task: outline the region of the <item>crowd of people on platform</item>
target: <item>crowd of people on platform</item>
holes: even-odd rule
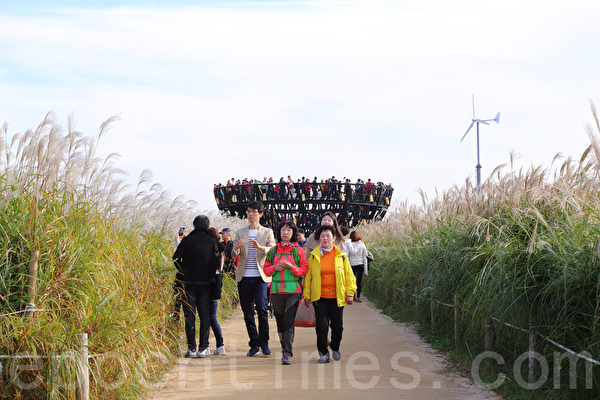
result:
[[[226,227],[219,231],[211,226],[207,216],[198,216],[193,220],[194,230],[186,236],[180,228],[177,245],[173,258],[177,271],[175,283],[175,316],[183,306],[187,344],[186,358],[205,358],[211,355],[209,348],[209,335],[211,326],[217,343],[213,355],[226,355],[222,331],[216,317],[223,275],[230,273],[237,283],[240,304],[249,339],[246,356],[251,357],[262,353],[265,357],[271,354],[269,343],[269,303],[275,317],[282,354],[281,364],[289,365],[292,359],[296,312],[301,308],[314,309],[314,321],[319,363],[329,363],[331,358],[341,360],[340,346],[342,339],[344,306],[360,301],[363,274],[368,274],[368,262],[373,259],[357,232],[340,226],[334,213],[328,211],[321,216],[319,227],[308,237],[290,220],[280,222],[274,230],[260,225],[260,219],[264,212],[264,204],[259,201],[251,201],[247,206],[248,225],[233,233]],[[195,333],[196,311],[200,319],[200,333],[197,347]]]
[[[294,180],[289,174],[286,179],[280,177],[279,181],[274,181],[272,177],[260,179],[236,179],[232,178],[224,184],[214,184],[214,197],[223,203],[270,200],[322,199],[329,200],[341,200],[340,193],[349,200],[368,201],[373,198],[390,197],[393,190],[391,183],[387,185],[382,182],[373,183],[370,178],[365,181],[359,178],[355,183],[345,177],[339,181],[335,176],[326,179],[308,178],[304,177]]]

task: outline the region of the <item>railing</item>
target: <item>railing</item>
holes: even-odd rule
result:
[[[547,342],[576,357],[584,360],[592,364],[600,365],[599,361],[581,352],[577,352],[536,331],[531,327],[527,329],[503,321],[496,317],[491,317],[491,319],[484,327],[484,347],[486,351],[490,351],[492,347],[492,321],[496,322],[511,329],[520,331],[529,335],[528,361],[529,369],[529,382],[533,382],[538,372],[536,366],[536,337],[540,337]],[[434,304],[438,304],[448,308],[454,309],[454,342],[458,343],[460,336],[460,326],[461,314],[465,311],[460,307],[459,300],[459,296],[455,294],[453,300],[453,304],[446,303],[433,298],[433,294],[426,295],[434,291],[432,287],[425,287],[421,294],[411,292],[401,288],[395,288],[399,291],[414,297],[415,314],[417,314],[419,306],[419,299],[424,300],[428,298],[430,305],[430,319],[431,329],[434,330],[436,325],[436,317]]]
[[[287,183],[258,183],[223,186],[215,186],[214,195],[219,208],[255,200],[266,202],[295,201],[322,201],[343,202],[373,204],[389,206],[393,191],[391,187],[379,185],[369,185],[361,183],[297,183],[291,184]]]
[[[380,219],[384,217],[390,204],[393,188],[381,185],[368,185],[360,183],[307,183],[292,184],[287,183],[255,184],[224,186],[215,186],[214,191],[215,199],[219,209],[239,218],[246,218],[247,203],[254,200],[262,201],[266,209],[259,223],[269,227],[275,227],[281,220],[293,220],[299,228],[303,229],[308,233],[313,232],[320,223],[320,216],[327,211],[333,212],[337,217],[339,223],[348,227],[353,227],[365,221]]]
[[[99,355],[88,355],[88,333],[82,333],[76,335],[79,345],[78,354],[56,355],[49,356],[31,355],[0,355],[0,360],[11,360],[28,359],[35,360],[51,358],[52,359],[68,358],[75,359],[76,367],[76,400],[89,400],[89,390],[90,386],[89,371],[89,359]],[[0,361],[0,375],[3,371],[3,366]],[[26,312],[32,310],[24,310]]]

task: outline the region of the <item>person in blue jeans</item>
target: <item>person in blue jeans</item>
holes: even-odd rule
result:
[[[249,225],[237,231],[234,238],[234,246],[232,252],[232,258],[239,257],[236,278],[241,306],[248,335],[250,348],[246,355],[250,357],[257,355],[260,349],[264,355],[270,355],[271,351],[268,344],[269,338],[268,311],[268,284],[272,279],[266,276],[263,270],[267,252],[276,244],[272,230],[259,224],[264,211],[264,204],[259,201],[250,201],[247,207],[247,216]],[[258,331],[255,319],[255,308],[258,315]]]
[[[220,255],[220,268],[216,271],[215,280],[218,284],[218,291],[211,290],[211,294],[210,325],[216,341],[216,347],[213,354],[216,355],[226,355],[223,337],[221,328],[217,318],[217,313],[219,301],[221,294],[221,289],[222,285],[225,245],[220,241],[220,235],[217,229],[213,227],[208,229],[208,234],[216,239],[218,243],[218,248]]]

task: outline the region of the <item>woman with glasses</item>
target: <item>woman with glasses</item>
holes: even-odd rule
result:
[[[309,268],[303,251],[296,241],[297,227],[292,221],[282,221],[274,231],[277,242],[275,246],[267,252],[264,268],[265,275],[272,277],[271,288],[271,302],[276,320],[278,332],[282,349],[282,365],[291,365],[291,357],[293,356],[292,347],[295,332],[294,321],[302,292],[302,279]]]

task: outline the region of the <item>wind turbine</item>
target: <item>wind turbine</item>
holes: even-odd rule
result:
[[[473,116],[472,121],[469,127],[463,136],[460,142],[462,142],[475,123],[477,128],[477,163],[476,167],[477,185],[479,189],[481,182],[481,176],[480,153],[479,126],[480,123],[487,125],[491,125],[488,123],[492,121],[499,123],[500,113],[498,112],[495,117],[496,118],[483,120],[475,118],[474,95],[472,96],[473,112]]]

